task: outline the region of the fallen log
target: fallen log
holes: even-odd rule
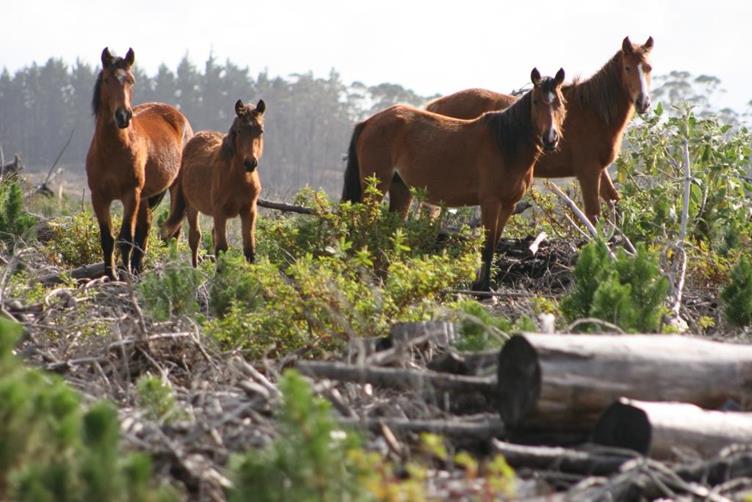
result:
[[[307,214],[312,215],[317,213],[314,209],[301,206],[293,205],[285,203],[265,200],[260,198],[257,203],[260,207],[277,210],[285,212],[293,212],[301,214]]]
[[[76,280],[89,280],[98,278],[104,276],[104,264],[101,262],[99,263],[84,265],[66,272],[67,276]],[[64,273],[51,273],[39,277],[38,279],[40,283],[46,286],[62,283],[63,281]]]
[[[508,463],[515,468],[526,468],[551,470],[569,473],[602,476],[617,472],[624,463],[636,457],[638,455],[624,450],[619,451],[611,448],[598,448],[580,449],[544,446],[530,446],[511,443],[498,440],[492,440],[492,448],[495,453],[502,454]]]
[[[670,335],[565,335],[522,334],[511,338],[501,350],[497,369],[498,389],[496,401],[501,418],[508,427],[536,430],[591,431],[605,408],[621,397],[651,401],[682,401],[709,409],[718,408],[730,400],[749,407],[752,401],[752,346],[727,344],[684,336]]]
[[[396,418],[363,418],[359,419],[347,418],[342,418],[337,421],[344,426],[364,428],[373,431],[379,431],[383,424],[391,429],[400,433],[411,433],[426,432],[448,436],[486,440],[501,436],[504,432],[504,426],[498,418],[479,421],[455,420],[431,420]]]
[[[752,444],[752,413],[725,411],[709,411],[692,404],[671,402],[649,402],[626,399],[620,399],[607,408],[593,430],[593,442],[602,445],[630,449],[655,458],[668,459],[675,457],[677,453],[696,453],[703,459],[716,455],[725,448],[734,444]]]
[[[296,366],[302,374],[312,377],[380,386],[404,390],[431,390],[458,393],[464,393],[479,392],[490,399],[496,392],[496,381],[492,378],[484,377],[462,376],[423,370],[422,371],[396,368],[359,366],[337,362],[299,361]]]

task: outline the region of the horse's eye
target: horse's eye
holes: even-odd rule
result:
[[[629,72],[631,68],[629,67],[631,66],[626,66],[625,69],[628,73]]]

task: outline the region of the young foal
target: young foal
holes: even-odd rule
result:
[[[568,102],[566,119],[563,127],[566,133],[558,150],[541,158],[535,166],[534,173],[535,177],[555,177],[576,176],[580,183],[587,217],[594,222],[600,215],[599,193],[606,202],[617,201],[619,197],[606,168],[619,154],[623,133],[635,109],[642,115],[650,108],[650,81],[651,67],[647,58],[653,46],[652,36],[641,46],[632,44],[628,37],[623,40],[622,47],[601,70],[587,80],[563,87],[563,93]],[[516,101],[515,97],[482,89],[468,89],[433,101],[427,105],[426,109],[435,113],[466,119],[474,118],[488,111],[505,109]]]
[[[163,226],[163,236],[168,237],[174,234],[187,213],[190,228],[189,235],[193,267],[197,266],[198,247],[201,235],[198,219],[199,212],[214,217],[213,237],[216,254],[227,249],[226,232],[226,220],[240,215],[245,257],[251,263],[255,258],[255,228],[258,198],[262,189],[257,169],[263,150],[263,132],[265,104],[263,100],[259,101],[255,108],[238,100],[235,105],[236,116],[227,135],[214,131],[200,131],[189,141],[184,150],[176,197],[173,202],[170,216]]]
[[[486,231],[486,241],[483,253],[483,263],[475,289],[488,290],[490,285],[490,269],[497,241],[509,216],[532,181],[532,170],[542,148],[553,151],[559,142],[565,111],[564,99],[560,91],[565,72],[560,69],[555,78],[542,78],[536,68],[531,75],[534,88],[504,112],[489,112],[473,120],[461,120],[428,112],[406,105],[396,105],[374,115],[355,127],[350,146],[342,200],[356,202],[361,201],[364,179],[374,174],[378,179],[378,187],[382,194],[389,190],[395,177],[410,186],[426,187],[428,202],[452,206],[480,205],[482,221]],[[398,211],[405,217],[410,203],[409,190],[390,191],[390,209]]]
[[[116,278],[113,255],[114,246],[110,210],[113,200],[121,200],[124,207],[122,227],[119,236],[119,241],[123,267],[136,273],[141,271],[151,220],[151,211],[159,203],[178,175],[181,152],[185,143],[193,134],[188,120],[177,109],[162,103],[148,103],[131,108],[131,98],[134,79],[131,69],[134,62],[134,52],[130,48],[124,58],[114,57],[106,47],[101,54],[102,69],[97,78],[92,99],[92,103],[96,124],[86,161],[86,169],[93,207],[100,229],[105,275]]]

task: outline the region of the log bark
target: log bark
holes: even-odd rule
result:
[[[379,432],[381,425],[385,425],[391,429],[400,433],[409,433],[428,432],[448,436],[486,440],[501,436],[504,432],[504,426],[498,418],[479,421],[455,420],[431,420],[396,418],[364,418],[360,419],[342,418],[337,421],[342,425],[363,428]]]
[[[703,459],[716,455],[725,448],[734,444],[752,444],[752,413],[725,411],[709,411],[692,404],[671,402],[649,402],[626,399],[620,399],[604,411],[593,432],[593,442],[602,445],[630,449],[655,458],[670,459],[677,456],[677,453],[696,453]]]
[[[292,212],[300,214],[307,214],[312,215],[316,214],[315,209],[299,206],[293,205],[285,203],[272,201],[268,201],[263,199],[259,199],[257,203],[260,207],[277,210],[284,212]]]
[[[696,338],[674,335],[562,335],[524,334],[513,337],[500,351],[497,372],[499,385],[496,401],[501,418],[508,427],[515,428],[573,431],[591,431],[604,409],[621,397],[650,401],[678,401],[690,403],[709,409],[718,408],[731,399],[748,409],[752,403],[752,346],[727,344]]]

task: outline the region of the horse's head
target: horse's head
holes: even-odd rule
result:
[[[540,76],[538,69],[534,68],[531,73],[531,80],[534,86],[531,92],[531,115],[536,133],[544,150],[548,152],[555,150],[562,135],[562,127],[566,113],[565,100],[561,92],[561,87],[565,77],[564,69],[560,69],[554,78]]]
[[[644,45],[634,44],[627,37],[622,41],[621,74],[622,81],[629,94],[631,102],[634,104],[638,113],[643,114],[650,108],[651,101],[650,96],[651,74],[652,68],[649,62],[649,55],[653,46],[653,38],[649,37]]]
[[[113,56],[107,47],[102,51],[101,60],[103,68],[99,75],[95,89],[93,106],[95,115],[99,112],[109,113],[118,127],[122,129],[128,127],[133,114],[131,103],[132,88],[135,82],[131,69],[135,58],[133,50],[129,49],[124,58]]]
[[[253,172],[257,167],[263,152],[263,136],[265,104],[262,99],[254,106],[245,104],[239,99],[235,105],[236,116],[223,146],[226,155],[236,158],[241,161],[246,172]]]

